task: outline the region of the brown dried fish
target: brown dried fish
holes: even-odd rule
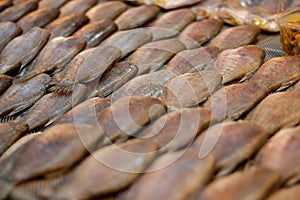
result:
[[[21,17],[34,10],[38,7],[37,0],[28,0],[23,2],[9,7],[4,10],[0,13],[0,22],[13,21],[15,21],[21,18]]]
[[[164,86],[163,91],[161,97],[162,101],[169,107],[181,108],[186,107],[194,106],[204,101],[215,92],[220,85],[222,81],[222,77],[215,72],[217,71],[211,70],[203,70],[203,71],[192,73],[188,73],[178,76],[174,78]]]
[[[5,9],[13,5],[11,1],[12,0],[1,0],[0,3],[0,12],[1,12]]]
[[[49,23],[56,18],[59,14],[59,10],[55,8],[49,7],[50,8],[45,8],[39,9],[35,11],[31,12],[25,16],[20,19],[17,23],[22,29],[24,33],[28,32],[31,28],[36,27],[43,27]]]
[[[94,23],[90,23],[84,26],[73,34],[73,36],[81,37],[87,41],[87,45],[86,48],[91,48],[96,46],[110,35],[117,31],[117,27],[115,23],[113,21],[109,20],[102,20]]]
[[[283,188],[279,190],[278,190],[268,197],[267,200],[297,200],[299,198],[300,194],[300,185],[298,184],[291,187]]]
[[[271,134],[275,133],[277,131],[282,128],[285,128],[293,126],[299,122],[300,116],[300,90],[294,90],[292,91],[280,92],[272,94],[266,97],[260,104],[256,106],[254,110],[247,115],[246,119],[263,127]]]
[[[185,50],[180,52],[175,56],[171,59],[166,68],[167,69],[172,70],[174,73],[179,74],[190,73],[202,70],[208,65],[212,63],[217,56],[219,55],[220,51],[220,49],[214,46],[206,46],[204,47],[199,48],[192,50]]]
[[[258,26],[252,25],[239,25],[241,26],[232,27],[225,30],[218,34],[215,38],[212,43],[212,45],[216,46],[223,50],[226,49],[231,49],[238,48],[238,47],[253,43],[260,32],[260,28]]]
[[[16,24],[12,22],[2,22],[4,23],[0,23],[0,36],[1,34],[0,41],[0,53],[4,47],[15,37],[22,33],[22,29]]]
[[[0,74],[0,94],[1,94],[6,91],[6,90],[12,83],[13,78],[4,74]]]
[[[45,74],[41,74],[31,79],[24,82],[15,83],[10,87],[6,91],[5,93],[1,95],[0,102],[0,115],[10,114],[12,115],[21,111],[31,106],[32,105],[45,94],[46,90],[47,87],[50,81],[50,77]]]
[[[110,1],[106,2],[102,2],[88,10],[86,13],[91,22],[96,22],[104,19],[108,19],[113,20],[119,15],[127,9],[127,5],[123,2],[119,1]]]
[[[131,8],[126,11],[119,16],[115,21],[118,27],[118,30],[123,30],[135,28],[139,27],[152,20],[158,15],[160,11],[159,7],[152,5],[143,5],[145,6],[140,6]]]
[[[39,0],[39,2],[38,7],[41,8],[53,7],[54,8],[59,8],[64,4],[70,0]]]
[[[36,56],[46,43],[49,37],[49,32],[40,28],[35,27],[28,32],[27,33],[13,39],[2,51],[0,55],[0,73],[5,73],[9,71],[19,67],[23,67],[28,63]]]
[[[179,36],[179,39],[186,45],[187,49],[191,49],[199,46],[207,42],[220,32],[221,29],[223,24],[221,20],[210,18],[212,19],[205,19],[201,21],[194,22],[189,25],[183,30]]]
[[[80,13],[73,13],[75,14],[70,14],[70,15],[59,18],[53,21],[44,28],[49,31],[51,33],[51,37],[50,38],[52,39],[59,36],[64,36],[66,37],[72,35],[76,30],[80,28],[87,23],[88,23],[89,19],[84,14]]]
[[[106,46],[108,45],[113,46],[119,48],[122,52],[122,57],[126,56],[137,49],[141,46],[151,41],[152,37],[151,32],[144,28],[138,28],[134,29],[125,31],[119,31],[115,33],[100,44],[102,46]]]
[[[61,7],[60,8],[60,13],[59,17],[63,17],[74,13],[84,13],[89,9],[94,6],[97,2],[97,0],[72,0],[74,1],[69,1]]]

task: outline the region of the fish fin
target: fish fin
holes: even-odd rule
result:
[[[0,179],[0,189],[1,187],[0,194],[0,199],[6,199],[13,188],[14,186],[14,184],[8,182],[2,179],[1,181]]]
[[[55,85],[50,88],[49,89],[50,92],[65,94],[67,94],[73,92],[73,91],[75,84],[68,82],[60,82],[62,83],[53,84]]]

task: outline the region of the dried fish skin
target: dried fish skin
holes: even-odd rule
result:
[[[89,9],[94,6],[97,2],[97,0],[72,0],[74,1],[69,1],[61,7],[59,8],[60,12],[59,17],[63,17],[69,15],[73,13],[84,13]]]
[[[9,76],[4,74],[0,74],[0,94],[1,94],[6,91],[9,86],[11,86],[13,78]]]
[[[268,200],[283,200],[281,199],[290,200],[297,200],[300,194],[300,187],[298,183],[297,185],[296,185],[289,187],[280,189],[275,192],[266,199]]]
[[[11,1],[12,0],[4,0],[0,1],[0,12],[1,12],[5,9],[13,5]]]
[[[40,0],[38,4],[38,8],[40,9],[41,8],[51,7],[55,8],[59,8],[67,2],[69,1],[67,0]]]
[[[36,56],[46,43],[49,37],[49,32],[43,29],[35,27],[36,28],[33,28],[28,32],[22,35],[15,38],[5,46],[0,55],[0,73],[5,73],[10,71],[19,67],[23,67],[28,63]]]
[[[0,43],[0,53],[4,47],[14,38],[20,34],[22,33],[22,29],[15,23],[11,22],[2,22],[4,23],[0,23],[0,36],[1,34]]]

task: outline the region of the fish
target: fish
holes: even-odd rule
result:
[[[111,46],[101,46],[85,50],[78,54],[67,64],[62,72],[62,81],[55,83],[54,79],[54,85],[49,90],[53,92],[63,93],[67,93],[71,92],[75,84],[80,83],[85,83],[90,82],[100,77],[101,77],[102,73],[121,57],[121,52],[118,48]]]
[[[1,94],[7,90],[7,88],[9,88],[11,86],[13,78],[9,76],[4,74],[0,74],[0,94]]]
[[[101,130],[95,128],[87,125],[76,126],[69,124],[62,125],[57,125],[46,130],[41,134],[37,136],[23,145],[16,151],[11,154],[11,155],[1,162],[0,179],[0,184],[2,189],[0,193],[1,198],[5,198],[12,188],[15,185],[26,180],[45,175],[55,171],[67,169],[86,156],[89,149],[102,137]]]
[[[206,19],[199,21],[193,22],[186,27],[180,34],[178,37],[179,37],[180,41],[184,43],[187,48],[188,49],[192,49],[196,48],[209,41],[219,33],[224,23],[220,20],[211,18],[212,19]]]
[[[113,20],[123,12],[126,10],[128,6],[124,2],[120,1],[109,1],[105,2],[102,2],[96,5],[87,11],[86,14],[92,23],[105,19],[108,19]]]
[[[60,117],[74,106],[75,106],[83,100],[84,100],[86,92],[86,87],[81,84],[77,84],[74,89],[73,93],[69,94],[51,93],[46,94],[40,99],[30,108],[25,112],[20,115],[17,120],[24,122],[29,125],[29,131],[41,127],[46,126],[52,123]]]
[[[49,84],[51,79],[49,75],[44,74],[40,74],[40,75],[26,81],[17,83],[14,83],[1,95],[0,100],[0,115],[4,115],[8,114],[13,115],[31,106],[32,105],[42,97],[46,92],[46,90]]]
[[[203,70],[203,71],[191,73],[187,73],[173,78],[168,83],[164,85],[162,94],[160,98],[169,107],[181,108],[195,106],[204,101],[216,91],[222,82],[222,77],[215,72],[217,71],[211,70]]]
[[[212,18],[219,19],[219,17],[216,12],[215,12],[218,7],[223,1],[224,0],[206,0],[204,1],[200,1],[200,2],[196,4],[191,6],[190,8],[196,15],[196,19],[197,21],[202,20],[208,18]]]
[[[154,0],[135,0],[140,4],[154,4],[165,9],[174,9],[182,7],[189,6],[196,3],[202,1],[200,0],[175,0],[177,1],[171,0],[156,1]]]
[[[60,11],[59,17],[63,17],[74,13],[84,13],[91,8],[97,3],[97,0],[72,0],[74,1],[69,1],[67,2],[59,9]]]
[[[228,49],[232,49],[236,48],[253,43],[254,43],[257,37],[260,33],[261,31],[259,27],[255,25],[249,25],[251,24],[247,25],[243,25],[232,27],[229,28],[224,30],[216,36],[212,42],[212,45],[216,46],[223,50]]]
[[[138,71],[138,67],[134,64],[130,62],[126,61],[122,61],[124,62],[119,62],[115,64],[104,72],[101,77],[97,84],[93,90],[90,95],[90,97],[98,96],[99,97],[105,97],[109,95],[115,91],[134,77],[135,77]]]
[[[25,15],[36,9],[38,6],[37,0],[28,0],[21,3],[13,5],[3,10],[0,14],[0,22],[16,21]]]
[[[21,81],[27,80],[39,74],[44,73],[56,73],[62,70],[66,64],[82,50],[86,47],[86,41],[79,37],[64,37],[60,36],[53,39],[49,41],[34,60],[29,65],[24,68],[23,73],[16,77],[16,80]]]
[[[117,31],[117,27],[115,23],[113,21],[106,19],[96,22],[87,24],[73,34],[73,36],[80,37],[81,37],[87,41],[86,49],[90,48],[95,47],[98,45],[105,39],[112,34]]]
[[[1,0],[0,3],[0,12],[1,12],[7,8],[13,5],[11,1],[12,0]]]
[[[31,29],[31,30],[24,34],[15,38],[5,46],[0,55],[0,73],[6,73],[14,69],[18,68],[22,68],[32,60],[39,52],[44,46],[48,40],[49,36],[50,36],[49,32],[43,29],[36,27],[35,27]]]
[[[266,200],[283,200],[281,199],[290,200],[295,200],[299,197],[300,193],[300,188],[299,184],[289,187],[286,187],[278,190],[271,194]]]
[[[172,11],[167,12],[163,14],[157,19],[148,25],[149,30],[151,31],[153,36],[152,40],[155,41],[172,37],[176,35],[181,31],[189,24],[195,20],[196,16],[192,10],[187,8],[183,8],[185,9],[179,9]]]
[[[209,67],[214,61],[219,54],[221,52],[219,48],[214,46],[206,46],[202,47],[190,50],[184,50],[175,55],[169,62],[165,68],[166,69],[172,70],[172,72],[178,74],[178,75],[187,73],[191,73],[203,70],[204,69]]]
[[[80,28],[87,23],[88,23],[89,19],[84,14],[80,13],[74,13],[60,18],[59,18],[53,21],[46,26],[45,29],[51,33],[51,35],[50,39],[52,39],[59,36],[63,36],[66,37],[71,35]],[[72,26],[69,25],[71,24]]]
[[[147,200],[154,199],[166,199],[170,200],[181,199],[191,199],[200,189],[201,191],[213,176],[214,170],[214,164],[215,162],[213,157],[208,157],[204,159],[199,159],[198,155],[198,151],[188,150],[187,151],[171,152],[158,157],[147,169],[147,173],[145,173],[126,190],[117,197],[118,200],[141,199]]]
[[[38,6],[39,10],[41,8],[53,7],[54,8],[59,8],[67,2],[69,1],[67,0],[39,0]]]
[[[299,80],[300,80],[300,57],[298,56],[285,56],[283,57],[278,57],[272,58],[263,64],[257,71],[249,80],[250,81],[256,82],[261,86],[269,90],[270,91],[277,90],[281,90],[286,88],[294,83]]]
[[[280,92],[272,94],[268,96],[264,99],[247,115],[245,119],[251,122],[259,125],[264,127],[268,131],[271,136],[280,129],[285,128],[291,127],[299,123],[300,115],[300,90],[291,90],[293,91]]]
[[[100,42],[100,46],[106,46],[108,45],[113,46],[119,48],[122,52],[122,57],[124,57],[136,50],[141,46],[151,41],[152,40],[152,36],[150,31],[144,28],[137,28],[135,29],[127,30],[123,31],[119,31],[115,33],[109,37],[101,43]]]
[[[0,53],[7,44],[14,38],[22,33],[22,29],[15,23],[11,22],[4,22],[0,23],[0,36],[1,34],[0,43]]]
[[[255,168],[253,169],[236,172],[224,177],[217,179],[208,185],[200,194],[197,199],[202,200],[216,200],[220,198],[221,195],[223,199],[237,200],[244,199],[264,199],[270,192],[278,187],[279,175],[275,172],[271,170],[262,168]]]
[[[59,14],[59,10],[55,8],[50,7],[48,8],[44,8],[33,11],[18,20],[17,24],[22,28],[24,34],[25,33],[27,32],[34,27],[43,27],[45,26],[56,18]]]
[[[267,95],[267,91],[254,82],[243,82],[245,83],[234,84],[224,87],[217,91],[203,104],[203,108],[211,111],[214,118],[218,119],[218,121],[222,121],[225,119],[230,119],[232,120],[240,118],[244,114],[251,110],[255,106]]]
[[[131,54],[127,61],[129,61],[137,65],[138,67],[138,71],[137,75],[140,75],[155,71],[160,68],[161,68],[163,64],[170,60],[175,54],[185,49],[185,45],[176,38],[171,38],[173,39],[169,39],[151,42],[144,45]]]
[[[145,6],[141,6],[130,8],[124,12],[118,17],[115,20],[116,25],[117,23],[118,29],[119,30],[125,30],[139,27],[154,19],[159,13],[160,12],[160,8],[156,6],[152,5],[143,5]]]
[[[4,123],[0,123],[0,136],[1,140],[0,145],[0,156],[15,142],[25,134],[28,128],[28,125],[17,121],[9,121],[11,122]]]

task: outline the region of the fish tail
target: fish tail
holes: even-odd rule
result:
[[[60,82],[62,83],[58,83],[53,86],[50,88],[49,89],[50,92],[65,94],[67,94],[73,92],[74,86],[74,84],[73,83],[65,82]]]
[[[0,199],[6,199],[13,188],[14,186],[13,184],[6,181],[2,179],[1,181],[0,179]]]

